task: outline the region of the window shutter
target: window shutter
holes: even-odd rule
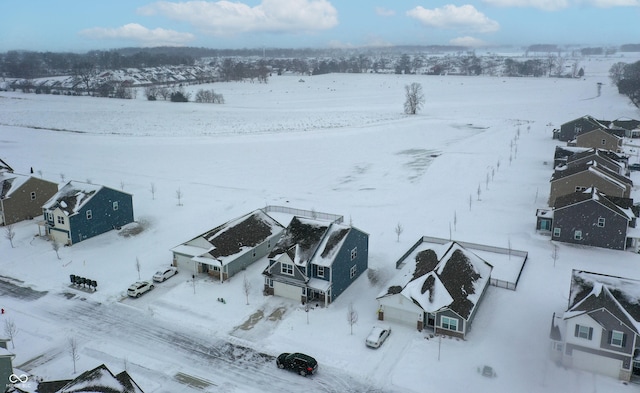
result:
[[[612,344],[612,335],[613,331],[609,331],[608,334],[608,342],[611,346]]]
[[[626,335],[627,337],[626,333],[623,333],[622,342],[622,347],[625,347],[626,345]]]
[[[575,328],[574,336],[577,337],[579,336],[579,325],[577,324],[576,323]]]
[[[592,338],[593,328],[590,327],[589,329],[589,333],[588,338],[590,341]]]

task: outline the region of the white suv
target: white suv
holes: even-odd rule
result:
[[[154,285],[149,282],[145,281],[141,281],[133,284],[128,288],[127,292],[128,296],[133,297],[138,297],[154,288]]]

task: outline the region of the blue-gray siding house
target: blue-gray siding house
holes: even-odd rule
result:
[[[134,221],[132,195],[127,193],[104,186],[74,181],[70,181],[43,205],[43,212],[46,228],[46,234],[53,240],[62,244],[71,245],[125,225]]]
[[[303,302],[322,302],[325,306],[332,302],[352,284],[368,267],[368,234],[354,227],[327,221],[298,217],[294,217],[283,235],[269,255],[269,264],[263,272],[265,277],[264,294],[280,296]]]

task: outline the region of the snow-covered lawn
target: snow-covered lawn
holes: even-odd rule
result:
[[[272,76],[268,84],[222,83],[210,86],[225,96],[225,105],[86,98],[0,92],[0,156],[19,173],[35,172],[50,180],[88,180],[132,193],[136,218],[145,228],[139,235],[124,237],[114,231],[59,250],[60,260],[48,242],[38,236],[37,221],[17,223],[13,249],[5,238],[0,244],[0,277],[48,293],[33,301],[1,293],[0,304],[18,327],[13,362],[46,379],[70,379],[74,367],[65,342],[71,336],[80,337],[78,372],[106,363],[115,373],[126,368],[145,392],[167,392],[181,388],[174,377],[178,372],[217,383],[204,391],[256,392],[259,378],[275,375],[276,383],[263,386],[264,391],[289,391],[307,386],[309,391],[346,391],[351,381],[383,391],[523,392],[573,391],[630,392],[636,388],[605,377],[557,367],[548,357],[551,315],[566,309],[572,268],[638,279],[638,254],[562,245],[554,267],[549,237],[535,233],[535,211],[546,206],[555,144],[550,132],[564,122],[589,114],[602,119],[640,118],[640,112],[608,82],[607,73],[612,62],[633,60],[616,58],[587,61],[584,79],[457,77],[374,75]],[[142,280],[172,261],[170,249],[209,229],[266,205],[280,205],[338,214],[369,235],[371,279],[365,274],[328,308],[314,307],[308,311],[294,301],[262,295],[262,272],[267,262],[262,260],[245,271],[251,286],[248,304],[243,291],[243,276],[221,283],[202,276],[193,283],[190,272],[182,272],[138,299],[126,299],[125,289],[138,278],[136,258],[140,261]],[[530,254],[516,291],[490,287],[466,341],[434,337],[406,326],[392,325],[392,336],[376,351],[364,346],[364,340],[377,317],[376,296],[395,272],[395,263],[422,235],[447,238],[452,239],[526,251]],[[283,374],[271,363],[245,386],[241,378],[207,369],[203,358],[158,346],[151,335],[131,331],[131,326],[149,323],[154,333],[187,332],[205,342],[227,341],[270,355],[299,350],[319,359],[319,375],[307,379]],[[421,82],[427,102],[417,116],[403,116],[404,84]],[[104,310],[103,326],[118,315],[131,319],[87,331],[90,318],[71,318],[75,310]],[[68,287],[70,273],[98,280],[98,292],[87,293]],[[346,315],[351,302],[359,317],[351,335]],[[497,378],[484,378],[477,370],[487,364],[497,372]],[[395,229],[399,222],[404,229],[398,240]],[[603,83],[601,96],[597,96],[597,83]],[[183,194],[178,207],[176,190]],[[638,171],[631,178],[640,183]]]

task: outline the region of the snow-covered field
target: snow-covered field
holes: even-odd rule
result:
[[[68,340],[74,338],[79,342],[78,373],[104,363],[115,373],[126,369],[145,392],[280,392],[284,391],[343,392],[419,392],[441,390],[456,392],[632,392],[638,387],[585,372],[560,368],[548,359],[551,313],[566,310],[571,268],[639,279],[638,254],[562,245],[554,267],[550,239],[535,232],[535,210],[546,206],[555,145],[550,132],[565,122],[587,114],[603,119],[640,118],[640,112],[609,83],[607,75],[612,62],[638,60],[627,58],[594,58],[583,61],[584,79],[374,75],[272,76],[268,84],[222,83],[188,89],[213,88],[224,96],[226,105],[145,101],[140,93],[135,101],[0,92],[0,156],[19,173],[35,172],[50,180],[87,180],[133,193],[136,220],[145,224],[143,233],[125,238],[114,231],[60,250],[60,260],[47,241],[39,237],[35,221],[17,224],[14,249],[4,237],[0,243],[0,275],[2,280],[43,293],[22,290],[10,295],[7,283],[0,286],[0,305],[20,329],[15,338],[14,365],[46,380],[69,379],[74,375]],[[148,280],[158,268],[171,263],[171,248],[224,222],[266,205],[280,205],[344,215],[346,221],[370,234],[369,264],[376,281],[364,275],[328,308],[312,308],[307,314],[300,303],[262,295],[264,260],[245,271],[252,287],[247,305],[241,276],[221,284],[199,276],[194,285],[188,272],[166,281],[139,299],[126,299],[125,289],[138,278],[136,258],[141,262],[141,277]],[[388,341],[378,351],[364,347],[364,340],[377,316],[376,296],[394,273],[395,262],[422,235],[447,238],[453,239],[529,251],[529,257],[516,292],[490,286],[467,340],[429,338],[429,334],[396,324]],[[319,359],[319,374],[306,379],[277,369],[271,357],[285,351],[303,351]],[[422,83],[426,104],[416,117],[402,114],[405,84]],[[68,287],[70,273],[98,280],[98,292],[88,294]],[[346,315],[350,302],[360,317],[351,334]],[[485,364],[496,369],[497,378],[485,378],[476,371]],[[201,384],[199,389],[179,382],[192,377]],[[241,326],[252,316],[259,321],[251,328]],[[394,230],[399,222],[404,229],[398,240]],[[638,161],[637,147],[633,149],[631,162]],[[601,96],[597,96],[597,83],[603,83]],[[179,207],[176,191],[183,194]]]

